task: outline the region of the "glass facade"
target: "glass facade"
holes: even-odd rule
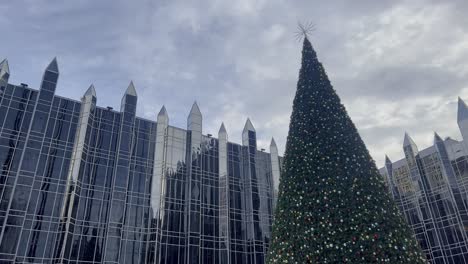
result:
[[[0,263],[237,263],[260,264],[264,262],[270,239],[275,190],[279,173],[280,160],[275,144],[269,153],[257,150],[255,130],[248,119],[244,129],[242,145],[229,142],[224,124],[217,138],[202,134],[202,114],[195,103],[187,119],[187,130],[169,126],[169,118],[164,107],[158,115],[156,122],[136,117],[136,107],[138,98],[134,87],[131,83],[123,97],[120,111],[98,107],[96,93],[92,85],[79,102],[55,95],[59,72],[55,59],[46,70],[39,90],[8,84],[9,70],[3,61],[0,66]]]
[[[403,159],[393,162],[386,156],[385,167],[379,170],[385,179],[389,189],[401,211],[431,263],[451,264],[468,263],[468,144],[468,108],[463,101],[459,98],[458,113],[458,124],[464,140],[460,141],[449,138],[444,140],[435,134],[434,145],[426,149],[419,151],[413,140],[406,133],[403,149],[405,155]]]

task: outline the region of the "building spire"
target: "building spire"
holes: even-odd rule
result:
[[[169,117],[166,109],[164,105],[163,105],[157,116],[157,122],[158,126],[160,126],[167,127],[169,123]]]
[[[55,93],[56,87],[57,89],[57,84],[59,76],[59,71],[56,57],[53,58],[53,59],[46,68],[43,75],[42,82],[40,88],[41,92],[43,90],[50,92]]]
[[[137,103],[138,99],[134,83],[131,81],[128,86],[123,96],[122,96],[120,112],[127,112],[134,120],[136,113]]]
[[[202,133],[202,124],[203,118],[200,110],[198,105],[196,101],[195,101],[192,106],[192,107],[188,116],[187,122],[188,130],[191,130],[193,134],[195,132],[196,132],[200,134]]]
[[[404,139],[403,146],[407,146],[412,145],[416,146],[415,142],[413,140],[406,131],[405,134]]]
[[[96,93],[95,88],[93,84],[91,84],[89,88],[87,90],[84,95],[85,97],[87,96],[91,96],[96,97]]]
[[[389,159],[388,155],[385,155],[385,164],[392,164],[391,160]]]
[[[464,101],[464,100],[460,98],[462,97],[458,97],[458,105],[457,118],[457,122],[459,123],[464,120],[468,119],[468,107]]]
[[[419,152],[416,144],[406,131],[405,134],[403,144],[403,149],[405,153],[405,155],[408,154],[409,156],[413,156],[417,154]]]
[[[135,87],[133,81],[131,81],[125,93],[127,95],[131,95],[136,97],[137,95]]]
[[[54,72],[58,74],[59,73],[58,62],[57,64],[57,59],[55,56],[54,58],[49,64],[46,69],[46,71]]]
[[[468,146],[466,142],[468,142],[468,108],[466,104],[462,98],[458,96],[458,103],[457,120],[457,124],[461,133],[465,146]]]
[[[194,101],[194,102],[191,109],[190,114],[200,115],[201,117],[201,112],[198,105],[196,101]]]
[[[434,141],[435,143],[442,142],[444,141],[442,139],[437,132],[434,132]]]
[[[8,81],[10,74],[9,66],[8,61],[9,60],[5,59],[1,62],[0,63],[0,79],[2,79],[6,81]]]
[[[250,119],[251,118],[247,118],[243,131],[243,132],[250,131],[256,132],[256,131]]]
[[[243,129],[242,136],[242,142],[244,146],[249,146],[252,144],[252,140],[254,140],[255,141],[255,145],[256,147],[256,131],[249,118],[247,118],[246,122]],[[251,132],[253,133],[248,133]]]
[[[276,207],[277,195],[277,193],[279,189],[280,169],[279,162],[279,155],[277,146],[275,141],[273,137],[272,137],[270,145],[270,153],[271,165],[273,182],[274,192],[275,193],[273,202],[275,206],[273,207]]]
[[[221,140],[227,140],[227,133],[226,129],[224,125],[224,123],[222,123],[218,132],[218,139]]]
[[[223,121],[219,130],[219,134],[223,133],[227,133],[224,123]]]
[[[159,113],[158,112],[158,117],[168,117],[168,116],[165,106],[163,105]]]
[[[277,148],[276,142],[275,141],[273,137],[272,137],[270,145],[270,149],[273,148]]]

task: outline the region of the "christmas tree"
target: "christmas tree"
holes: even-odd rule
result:
[[[425,258],[417,243],[390,196],[372,158],[329,80],[306,34],[304,34],[302,57],[302,65],[295,95],[279,189],[279,194],[273,227],[272,240],[268,256],[268,263],[425,263]]]

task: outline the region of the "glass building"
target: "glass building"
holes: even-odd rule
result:
[[[468,107],[460,97],[458,103],[458,124],[463,140],[459,141],[449,138],[443,139],[435,132],[433,146],[420,151],[409,135],[405,134],[403,145],[404,158],[392,163],[387,156],[384,168],[380,168],[380,173],[384,176],[389,189],[401,211],[431,263],[451,264],[468,263]]]
[[[226,128],[222,124],[217,138],[202,134],[202,115],[196,102],[192,107],[188,117],[186,129],[170,126],[167,110],[162,108],[155,121],[136,117],[137,93],[131,82],[122,98],[120,111],[99,107],[94,87],[89,87],[80,102],[55,95],[59,73],[55,58],[46,69],[39,90],[7,83],[10,73],[6,59],[0,65],[0,263],[238,263],[263,264],[270,241],[272,217],[280,170],[280,160],[274,139],[268,153],[257,150],[255,129],[249,119],[245,124],[241,145],[229,142]]]

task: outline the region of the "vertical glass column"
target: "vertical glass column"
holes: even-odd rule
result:
[[[200,237],[201,221],[200,217],[201,203],[201,185],[202,163],[201,157],[202,129],[202,116],[199,108],[196,102],[192,106],[187,122],[188,144],[188,152],[186,165],[188,165],[186,192],[186,207],[185,224],[187,232],[187,251],[186,255],[187,261],[186,263],[195,264],[201,263],[200,260]]]
[[[262,263],[263,255],[263,236],[260,224],[260,197],[258,185],[256,166],[256,155],[257,149],[256,132],[249,118],[247,119],[242,135],[242,140],[244,151],[244,162],[245,190],[246,227],[247,259],[247,263]]]
[[[1,63],[0,61],[0,88],[3,87],[3,89],[0,89],[0,91],[4,91],[3,90],[6,86],[8,83],[9,78],[10,74],[8,62],[5,58]]]
[[[393,176],[393,166],[391,161],[387,155],[385,158],[385,160],[386,180],[388,185],[389,191],[392,195],[395,201],[401,210],[402,210],[401,205],[401,198],[400,200],[398,189],[395,183]]]
[[[273,195],[273,204],[272,209],[276,208],[277,197],[279,189],[280,173],[279,157],[278,150],[275,140],[272,138],[270,145],[270,151],[271,165],[273,185],[272,187]]]
[[[229,251],[230,247],[229,228],[229,213],[230,209],[229,204],[229,183],[227,150],[228,136],[224,124],[222,124],[218,133],[218,140],[219,144],[218,148],[219,178],[219,203],[220,207],[219,220],[219,233],[220,243],[219,252],[220,256],[219,258],[220,264],[230,264],[230,256]]]
[[[463,146],[466,152],[468,152],[468,107],[464,101],[459,97],[458,99],[457,120],[457,124],[458,126],[463,139]]]
[[[236,263],[245,264],[247,259],[246,240],[247,225],[246,216],[246,210],[245,208],[246,204],[244,168],[244,149],[241,145],[230,143],[227,144],[228,155],[228,162],[229,206],[229,219],[230,259],[231,263]]]
[[[9,110],[13,90],[7,92],[8,80],[10,76],[8,62],[5,58],[0,64],[0,130],[1,136],[6,137],[6,133],[3,133],[5,119],[13,119],[12,117],[8,117],[8,115],[12,116],[8,111],[16,111],[13,125],[6,125],[7,129],[12,127],[9,137],[8,148],[0,148],[0,150],[7,154],[3,158],[0,152],[0,162],[1,167],[0,174],[0,199],[2,199],[0,203],[0,224],[4,223],[6,211],[5,204],[2,198],[5,190],[7,191],[6,196],[9,196],[8,191],[11,187],[4,186],[7,184],[7,179],[12,176],[10,172],[10,167],[15,153],[21,152],[19,151],[17,146],[21,128],[21,124],[24,119],[25,113],[26,111]],[[26,108],[27,103],[35,103],[28,100],[25,100],[21,105],[22,110]],[[1,230],[4,228],[0,226]],[[22,97],[26,99],[25,96]]]
[[[124,232],[124,222],[125,210],[128,197],[127,193],[129,176],[132,159],[133,142],[134,138],[135,120],[137,101],[137,94],[132,81],[126,91],[122,99],[121,108],[121,124],[119,135],[117,153],[117,160],[115,166],[115,170],[111,194],[111,203],[106,238],[107,241],[105,249],[105,261],[114,262],[119,262],[121,252],[122,236]]]
[[[81,100],[80,114],[75,134],[75,139],[67,180],[67,184],[65,194],[65,200],[62,206],[60,217],[63,224],[62,237],[59,239],[63,242],[59,249],[59,256],[62,261],[68,259],[71,247],[71,239],[72,233],[69,229],[73,230],[74,220],[76,217],[75,199],[79,199],[79,195],[76,190],[77,186],[78,178],[82,177],[85,166],[84,163],[86,159],[89,139],[90,137],[97,101],[95,89],[92,84],[85,93]]]
[[[160,259],[161,233],[164,217],[164,199],[166,191],[166,164],[167,142],[169,118],[164,105],[157,116],[156,140],[155,147],[154,164],[151,189],[151,207],[153,215],[152,216],[155,227],[155,235],[154,248],[155,246],[154,255],[155,263],[159,263]]]
[[[16,251],[24,222],[26,213],[30,199],[31,189],[41,153],[46,151],[42,145],[45,135],[45,131],[47,127],[50,113],[59,75],[58,65],[55,57],[45,70],[41,84],[37,101],[36,102],[26,138],[26,146],[23,151],[18,165],[13,190],[9,197],[3,197],[3,203],[8,204],[0,235],[0,252],[13,258]],[[3,78],[6,77],[4,66],[2,66],[3,70]],[[17,184],[19,180],[22,184]]]
[[[453,221],[457,224],[452,228],[454,235],[453,233],[450,237],[453,235],[453,239],[452,244],[459,244],[461,252],[468,252],[468,239],[466,231],[464,227],[468,225],[468,223],[464,223],[462,217],[460,213],[461,211],[465,212],[467,208],[463,208],[465,205],[463,201],[462,193],[456,179],[455,173],[451,164],[447,150],[444,142],[437,133],[435,133],[434,140],[434,144],[436,148],[438,155],[440,159],[441,167],[441,171],[443,176],[447,183],[447,206],[449,210],[447,210],[453,214]]]
[[[415,143],[409,135],[405,133],[403,148],[405,155],[406,164],[412,185],[412,189],[409,195],[405,199],[401,206],[405,205],[406,209],[405,209],[408,223],[411,227],[416,238],[425,252],[429,250],[430,240],[435,240],[439,241],[440,239],[436,233],[434,233],[434,237],[428,239],[427,230],[435,228],[435,224],[432,209],[431,211],[426,189],[429,186],[422,176],[421,178],[420,167],[418,164],[418,149]]]
[[[468,153],[468,107],[464,101],[459,97],[458,100],[458,104],[457,123],[459,127],[463,140],[461,144],[464,153]],[[468,207],[467,209],[468,203],[468,178],[464,176],[460,169],[463,163],[458,159],[458,161],[454,163],[454,167],[458,169],[456,169],[457,182],[460,187],[460,191],[465,201],[466,206],[462,206],[465,208],[461,208],[462,212],[462,217],[467,230],[468,228]]]
[[[72,182],[76,182],[80,173],[80,164],[82,160],[82,157],[86,140],[87,132],[89,129],[89,122],[91,117],[93,116],[96,105],[96,94],[95,89],[93,85],[91,85],[86,92],[81,101],[80,116],[75,138],[75,143],[69,173],[69,178]]]

